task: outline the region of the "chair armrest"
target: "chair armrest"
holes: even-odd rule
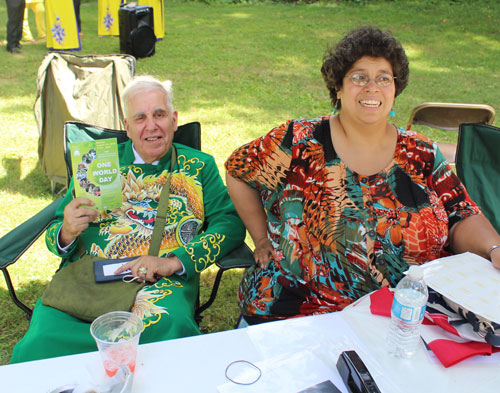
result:
[[[44,232],[51,223],[53,221],[56,210],[63,198],[61,197],[56,200],[32,217],[9,232],[0,239],[0,268],[4,268],[16,262],[23,254]]]
[[[215,263],[215,264],[219,269],[216,275],[209,298],[204,304],[200,305],[198,296],[194,318],[199,325],[202,318],[201,313],[210,307],[214,301],[224,272],[234,268],[246,268],[254,264],[255,265],[253,253],[245,243],[242,243],[239,247],[235,249]]]
[[[224,271],[229,270],[235,268],[247,268],[255,263],[254,258],[254,254],[246,244],[247,243],[242,243],[239,247],[235,249],[215,263],[220,269]]]

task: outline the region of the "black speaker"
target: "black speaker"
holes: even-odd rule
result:
[[[120,52],[126,54],[130,54],[137,58],[147,57],[152,56],[155,52],[156,37],[154,33],[154,19],[153,8],[150,6],[126,6],[119,9]]]

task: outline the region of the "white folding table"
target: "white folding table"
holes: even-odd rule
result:
[[[367,366],[378,385],[382,393],[442,392],[459,393],[497,392],[500,385],[500,355],[485,362],[474,360],[463,362],[447,369],[428,355],[423,345],[413,359],[402,361],[392,358],[386,353],[385,338],[390,318],[371,315],[369,311],[369,301],[366,297],[354,307],[350,306],[342,312],[268,323],[251,327],[193,337],[140,345],[132,393],[165,392],[180,393],[184,392],[203,393],[255,392],[292,393],[323,379],[329,379],[343,392],[347,392],[335,367],[339,354],[344,350],[356,350]],[[101,383],[106,379],[98,352],[89,353],[3,366],[0,367],[0,391],[5,392],[32,393],[36,392],[47,393],[59,386],[78,383],[83,384],[92,382]],[[260,367],[263,376],[254,384],[249,386],[235,385],[227,380],[225,374],[226,367],[235,360],[246,360]],[[277,389],[269,381],[280,381]]]

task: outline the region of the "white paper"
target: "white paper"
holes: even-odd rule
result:
[[[496,323],[500,323],[500,270],[494,268],[491,262],[475,254],[469,253],[465,253],[439,259],[422,265],[424,272],[424,280],[427,285],[452,301],[477,314]]]
[[[103,272],[104,276],[114,276],[116,270],[127,262],[122,262],[120,263],[116,263],[105,265],[103,267]],[[131,272],[130,269],[127,270],[121,273],[122,274]]]

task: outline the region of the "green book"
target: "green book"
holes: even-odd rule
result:
[[[95,205],[92,207],[100,211],[113,209],[121,206],[122,200],[122,187],[118,154],[117,143],[116,139],[112,138],[92,141],[76,142],[70,144],[70,149],[74,182],[75,196],[87,198],[93,201]]]

